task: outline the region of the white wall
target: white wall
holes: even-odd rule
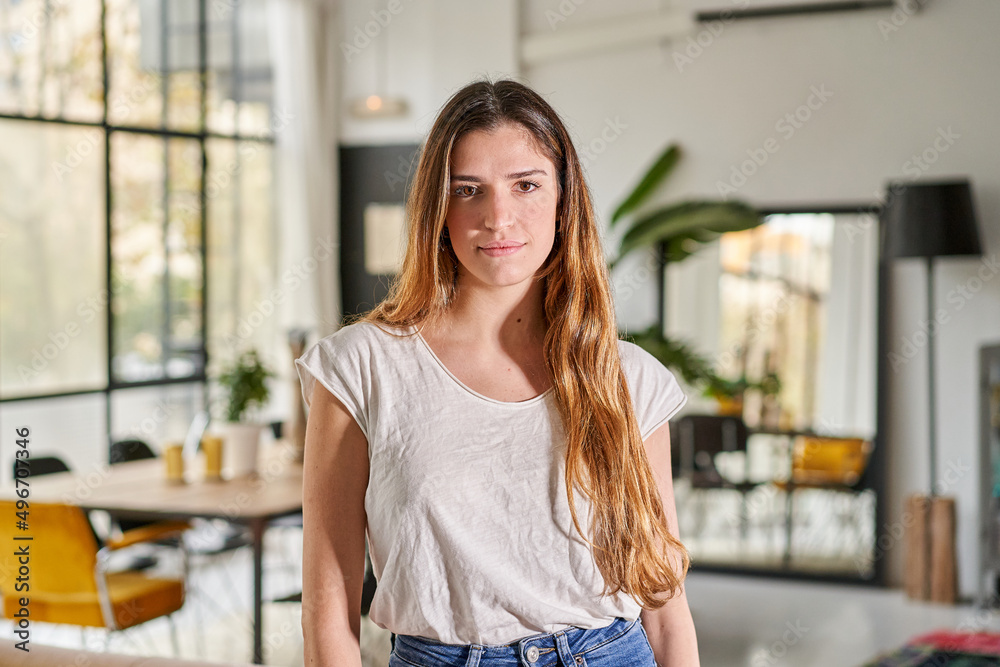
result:
[[[341,84],[340,142],[347,144],[417,143],[424,138],[437,112],[449,96],[470,80],[485,75],[497,77],[514,75],[516,68],[517,26],[518,14],[516,1],[507,0],[485,3],[470,3],[457,0],[355,0],[342,3]],[[390,120],[357,119],[349,114],[352,100],[372,94],[378,79],[383,77],[388,93],[407,99],[409,111],[404,117]]]
[[[687,153],[665,197],[716,196],[735,168],[772,136],[779,146],[734,195],[763,206],[801,203],[874,201],[887,180],[969,174],[973,182],[987,255],[1000,255],[1000,135],[995,128],[1000,100],[1000,43],[994,37],[1000,25],[1000,4],[987,0],[932,0],[921,14],[895,16],[885,10],[748,21],[719,26],[722,33],[705,32],[665,43],[548,62],[526,71],[528,79],[565,117],[580,144],[603,148],[589,162],[588,171],[598,210],[605,216],[662,147],[671,141],[679,141]],[[958,501],[960,582],[963,594],[973,594],[977,577],[977,352],[979,345],[1000,340],[1000,274],[983,267],[989,278],[969,300],[952,291],[972,280],[982,265],[975,260],[943,260],[938,265],[936,294],[950,318],[937,337],[939,471],[943,475],[950,465],[961,471],[947,489]],[[889,521],[899,520],[904,494],[927,490],[925,350],[921,350],[892,374],[889,455]],[[608,15],[654,11],[660,3],[631,0],[590,0],[552,26],[544,12],[560,10],[556,0],[547,0],[525,15],[524,29],[533,33],[570,29]],[[903,337],[912,340],[925,306],[921,268],[900,263],[893,303],[893,349],[903,351]],[[646,274],[638,257],[618,277],[621,320],[632,325],[649,324],[656,315],[651,287],[621,289],[626,278]],[[777,124],[820,90],[830,94],[824,102],[814,96],[810,119],[797,128]],[[923,173],[911,157],[932,148],[940,131],[955,135]],[[612,143],[593,143],[611,118],[622,130]],[[889,554],[891,580],[901,580],[901,550]],[[675,60],[675,53],[691,57],[692,61]]]

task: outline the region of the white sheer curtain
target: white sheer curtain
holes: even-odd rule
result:
[[[813,427],[824,433],[866,437],[875,435],[876,380],[877,362],[878,225],[869,215],[838,215],[831,251],[831,280],[827,303],[825,342],[821,352],[816,423]]]
[[[337,45],[339,41],[338,16],[334,0],[268,0],[269,41],[273,57],[275,145],[275,191],[281,262],[279,289],[284,295],[279,316],[284,329],[307,328],[312,341],[338,329],[341,314],[339,264],[338,178],[336,157],[337,127]]]

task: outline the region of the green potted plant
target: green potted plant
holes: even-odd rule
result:
[[[703,395],[714,399],[718,406],[719,415],[736,416],[743,416],[744,393],[752,386],[745,375],[735,380],[714,376],[706,381]]]
[[[264,425],[255,419],[258,411],[268,401],[270,394],[266,379],[274,376],[273,372],[264,365],[255,348],[244,352],[222,368],[218,378],[219,383],[225,391],[225,424],[223,428],[224,448],[224,471],[231,476],[239,476],[255,471],[260,435]]]
[[[681,148],[676,144],[669,144],[614,212],[611,219],[611,227],[625,227],[616,256],[608,263],[611,270],[630,252],[642,248],[657,248],[662,250],[661,260],[667,262],[679,262],[725,233],[754,228],[764,222],[761,214],[748,204],[738,201],[692,200],[666,204],[654,203],[653,196],[663,185],[681,157]],[[663,322],[633,335],[623,333],[622,337],[642,347],[682,377],[686,383],[724,397],[741,398],[746,385],[738,387],[739,381],[726,380],[717,375],[711,363],[685,342],[669,338],[663,334]],[[664,297],[660,286],[660,301]]]
[[[702,395],[715,399],[719,407],[719,414],[726,415],[742,416],[744,396],[747,391],[758,391],[764,400],[773,403],[781,390],[781,380],[775,372],[768,372],[758,381],[752,382],[744,375],[735,380],[724,378],[714,375],[704,381],[705,388]]]

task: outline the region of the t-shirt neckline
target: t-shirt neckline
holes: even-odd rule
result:
[[[543,392],[531,398],[521,401],[503,401],[486,396],[472,389],[455,376],[440,359],[421,334],[419,329],[416,325],[412,325],[411,330],[420,342],[422,346],[443,371],[458,387],[481,400],[497,405],[512,407],[528,406],[544,400],[553,391],[553,387],[551,386]]]

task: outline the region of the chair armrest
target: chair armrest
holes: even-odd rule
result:
[[[114,551],[142,543],[150,542],[172,536],[181,534],[190,528],[190,523],[182,521],[162,521],[124,532],[121,536],[107,540],[104,546],[98,550],[94,570],[95,579],[100,607],[105,626],[109,630],[120,630],[114,618],[113,606],[108,589],[108,569],[111,555]],[[183,558],[184,581],[186,580],[188,567],[186,551],[182,550]]]
[[[117,550],[140,543],[155,541],[167,537],[180,534],[191,528],[190,523],[183,521],[162,521],[130,530],[115,538],[108,539],[105,545],[108,550]]]

